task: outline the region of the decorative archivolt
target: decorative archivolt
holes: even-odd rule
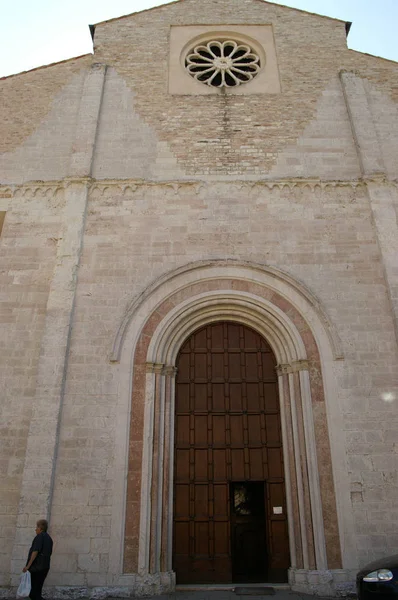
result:
[[[148,360],[153,363],[160,364],[175,365],[178,352],[185,340],[196,330],[212,322],[219,321],[237,321],[256,330],[266,339],[272,348],[279,364],[283,364],[306,360],[306,351],[299,332],[289,318],[277,307],[270,302],[260,298],[256,298],[248,294],[231,290],[206,293],[192,298],[171,310],[154,335],[148,350]]]
[[[264,287],[264,290],[272,290],[293,301],[306,315],[311,316],[316,323],[320,335],[327,335],[333,358],[337,360],[343,357],[340,340],[325,311],[320,303],[308,289],[288,274],[276,268],[235,260],[212,260],[192,263],[166,274],[158,279],[135,298],[127,308],[115,337],[111,354],[111,361],[115,362],[119,361],[124,341],[131,322],[138,315],[148,315],[163,302],[171,298],[176,292],[181,291],[197,282],[236,278],[238,280],[255,282]],[[299,360],[305,357],[293,352],[288,360]],[[233,302],[229,302],[229,307],[225,314],[231,314]],[[138,327],[143,327],[146,316],[140,316],[138,320],[143,322]],[[205,298],[205,303],[211,303],[211,297],[207,294]],[[154,356],[149,359],[153,362],[163,362]],[[286,360],[282,356],[279,357],[282,364]],[[224,291],[224,298],[227,303],[227,295]],[[245,308],[249,310],[249,303]],[[290,345],[285,345],[286,350]],[[268,314],[266,318],[270,321]],[[265,302],[263,306],[265,311]],[[257,315],[259,310],[257,306]]]

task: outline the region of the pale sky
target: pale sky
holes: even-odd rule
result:
[[[107,0],[0,0],[0,37],[2,44],[0,55],[0,77],[92,52],[92,45],[88,25],[162,4],[166,4],[171,0]],[[348,40],[349,47],[356,50],[398,61],[397,25],[398,21],[398,0],[273,0],[277,3],[340,19],[354,22]]]

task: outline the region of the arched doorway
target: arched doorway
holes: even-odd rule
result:
[[[326,586],[332,594],[336,582],[349,581],[350,573],[342,570],[340,526],[344,527],[344,543],[350,542],[345,524],[349,522],[350,505],[343,503],[341,474],[346,466],[335,438],[330,437],[340,421],[339,405],[333,401],[334,384],[331,369],[341,356],[339,341],[319,304],[309,291],[290,277],[272,268],[222,261],[209,261],[177,270],[152,286],[133,302],[126,314],[115,339],[113,359],[120,357],[125,411],[132,411],[128,438],[122,438],[118,450],[124,457],[128,448],[127,479],[120,479],[120,491],[126,488],[124,521],[121,525],[124,575],[153,593],[154,585],[160,594],[175,588],[175,573],[173,569],[175,397],[177,362],[182,346],[193,333],[212,323],[238,323],[256,332],[266,340],[276,357],[279,395],[290,553],[289,583],[295,589],[325,592]],[[332,455],[338,468],[339,507],[336,502]],[[113,556],[117,556],[119,536],[114,535]],[[329,431],[328,416],[334,427]],[[123,492],[116,497],[123,500]]]
[[[280,411],[275,357],[270,347],[261,335],[245,325],[223,321],[209,324],[193,333],[182,346],[177,359],[175,406],[174,490],[173,525],[173,568],[179,583],[271,582],[286,581],[290,564]]]

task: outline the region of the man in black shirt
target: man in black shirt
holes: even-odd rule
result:
[[[30,571],[31,575],[31,591],[29,596],[31,600],[42,600],[42,588],[50,568],[50,559],[52,552],[53,544],[53,540],[47,532],[48,526],[48,522],[43,519],[36,522],[36,536],[33,541],[28,556],[27,565],[23,568],[23,572]]]

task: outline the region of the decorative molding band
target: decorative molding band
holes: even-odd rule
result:
[[[73,177],[68,177],[63,180],[63,185],[65,188],[70,186],[73,185],[84,185],[88,187],[92,185],[93,181],[92,178],[88,177],[75,177],[71,176]]]
[[[207,189],[215,186],[232,185],[242,189],[247,189],[251,191],[258,189],[276,190],[293,189],[297,188],[302,189],[307,188],[312,191],[346,187],[354,189],[370,184],[389,185],[398,186],[398,179],[389,179],[381,173],[355,180],[323,180],[311,178],[305,179],[288,178],[275,180],[259,179],[240,179],[178,180],[174,181],[162,180],[139,180],[135,179],[127,180],[94,180],[89,177],[68,177],[64,179],[55,181],[31,181],[21,184],[0,185],[0,198],[12,198],[17,196],[51,197],[73,184],[81,184],[90,188],[90,195],[105,196],[107,192],[118,193],[122,195],[131,195],[144,189],[161,188],[172,191],[177,194],[182,190],[193,189],[197,195]]]
[[[227,180],[213,180],[201,181],[197,180],[163,181],[113,181],[109,180],[101,182],[97,181],[92,183],[90,192],[93,198],[105,196],[116,193],[123,196],[133,195],[152,188],[162,188],[177,195],[182,191],[188,190],[193,191],[197,195],[205,193],[207,189],[221,188],[228,186],[233,186],[241,190],[247,190],[251,193],[262,190],[275,191],[302,189],[307,188],[312,192],[344,187],[354,189],[365,186],[363,181],[325,181],[309,179],[297,180],[293,179],[277,180],[238,180],[231,179]]]
[[[19,198],[29,198],[52,199],[64,193],[65,186],[64,186],[63,182],[53,182],[47,183],[41,182],[43,183],[35,183],[5,188],[5,193],[0,186],[0,196],[1,198],[5,197],[18,199]]]
[[[68,177],[64,179],[56,181],[33,181],[17,185],[0,186],[0,198],[26,197],[43,198],[54,198],[72,185],[83,185],[87,188],[91,188],[92,184],[92,179],[89,177]]]

